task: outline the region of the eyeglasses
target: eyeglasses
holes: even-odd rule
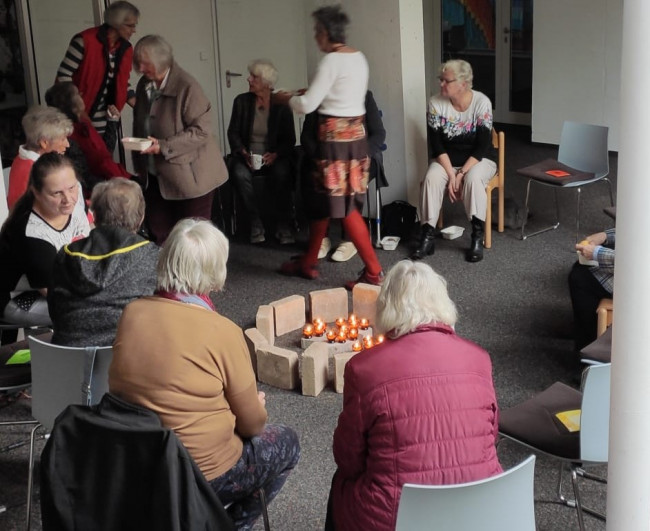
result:
[[[454,79],[448,80],[441,76],[438,77],[440,83],[449,84],[453,83],[454,82],[458,80],[456,79]]]
[[[137,25],[138,24],[132,23],[134,24],[127,24],[125,23],[121,26],[127,27],[131,29],[136,29]]]

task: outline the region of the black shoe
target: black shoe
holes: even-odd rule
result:
[[[435,248],[435,228],[426,222],[421,227],[420,241],[417,249],[412,253],[411,258],[413,260],[420,260],[426,256],[434,254]]]
[[[480,220],[473,215],[471,222],[472,227],[471,242],[470,248],[468,250],[466,256],[466,260],[473,263],[481,261],[483,258],[483,245],[485,222]]]

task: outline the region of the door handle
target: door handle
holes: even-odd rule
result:
[[[226,70],[226,84],[227,88],[231,88],[231,78],[234,77],[241,77],[242,75],[241,73],[231,72],[230,70]]]

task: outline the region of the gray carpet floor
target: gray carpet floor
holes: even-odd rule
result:
[[[459,308],[458,333],[482,346],[491,354],[496,388],[500,407],[507,408],[535,394],[558,380],[577,387],[581,367],[572,350],[572,317],[566,277],[575,258],[575,191],[562,191],[560,195],[561,226],[556,230],[522,241],[517,230],[508,229],[502,234],[494,232],[492,249],[485,252],[485,259],[476,265],[465,262],[464,251],[469,241],[469,228],[461,205],[445,205],[445,223],[468,227],[463,237],[454,241],[437,240],[436,253],[425,260],[448,280],[450,295]],[[328,388],[315,398],[260,385],[265,392],[271,422],[291,425],[300,435],[302,454],[301,462],[269,509],[273,530],[302,531],[322,529],[330,481],[335,467],[331,452],[331,439],[342,404],[342,396]],[[257,306],[293,294],[307,295],[311,290],[341,286],[347,280],[355,277],[362,265],[358,255],[345,264],[322,260],[320,264],[321,277],[314,281],[283,277],[276,272],[279,264],[303,249],[307,232],[302,230],[295,245],[282,247],[271,241],[255,246],[248,244],[244,234],[232,238],[226,289],[217,297],[218,310],[244,328],[253,326]],[[20,529],[24,521],[27,463],[26,447],[0,454],[0,501],[10,508],[0,516],[0,529]],[[577,530],[576,511],[554,504],[557,476],[555,463],[541,454],[537,459],[535,480],[537,530]],[[506,194],[523,206],[525,182],[515,174],[516,169],[556,154],[556,147],[530,144],[529,129],[509,126],[506,130]],[[606,184],[598,183],[582,191],[581,236],[609,227],[613,222],[601,211],[609,202]],[[553,191],[538,187],[533,190],[529,223],[532,230],[554,221]],[[499,447],[499,455],[505,469],[519,462],[531,452],[505,440]],[[584,501],[604,511],[607,487],[584,482]],[[29,418],[30,400],[21,399],[1,410],[0,419]],[[384,269],[409,256],[408,242],[402,242],[395,251],[377,251]],[[0,430],[0,447],[25,439],[28,431],[24,428]],[[587,529],[605,530],[604,523],[586,516]],[[40,508],[37,500],[33,512],[33,529],[40,529]],[[610,157],[612,183],[616,183],[616,155]],[[336,242],[339,230],[331,230],[331,236]],[[596,471],[606,476],[606,467],[597,467]]]

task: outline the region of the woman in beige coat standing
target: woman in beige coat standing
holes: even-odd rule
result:
[[[178,220],[189,217],[210,219],[214,190],[226,181],[228,177],[223,158],[212,132],[211,115],[211,105],[197,81],[174,62],[171,46],[161,36],[149,35],[139,40],[134,49],[134,68],[143,75],[137,86],[134,113],[134,137],[147,137],[153,141],[150,147],[134,155],[134,165],[137,172],[146,183],[145,197],[146,203],[146,223],[152,240],[161,246]]]

